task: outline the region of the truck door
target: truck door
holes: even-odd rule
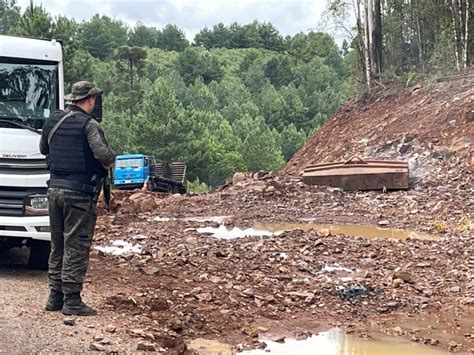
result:
[[[148,176],[149,176],[150,166],[150,162],[148,157],[144,157],[144,161],[143,172],[143,179],[147,180]]]

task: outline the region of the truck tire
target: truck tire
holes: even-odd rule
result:
[[[36,270],[48,270],[48,262],[50,251],[50,241],[33,240],[30,246],[29,267]]]

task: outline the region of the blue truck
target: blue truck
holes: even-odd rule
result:
[[[186,193],[186,164],[179,162],[175,162],[167,166],[161,163],[157,164],[153,157],[142,154],[123,154],[116,157],[114,168],[114,184],[116,189],[133,189],[146,187],[148,191],[155,191],[171,193]]]

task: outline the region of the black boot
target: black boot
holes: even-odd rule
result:
[[[45,310],[50,311],[58,311],[62,309],[64,301],[63,300],[64,296],[63,292],[54,290],[52,289],[50,293],[49,297],[45,306]]]
[[[70,315],[87,316],[96,315],[98,311],[88,306],[83,302],[82,303],[81,297],[79,292],[75,293],[65,294],[64,303],[62,309],[62,313],[66,315]]]

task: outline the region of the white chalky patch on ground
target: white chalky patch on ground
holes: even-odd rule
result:
[[[126,241],[120,240],[116,240],[114,241],[113,241],[111,246],[95,246],[94,249],[98,250],[104,253],[109,254],[116,256],[121,255],[127,253],[140,253],[142,247],[139,245],[134,245]]]
[[[267,230],[260,230],[252,228],[243,229],[236,227],[226,227],[225,225],[221,225],[218,227],[205,227],[196,229],[197,232],[203,234],[208,234],[216,238],[221,239],[232,239],[249,237],[262,236],[277,236],[284,232],[283,231],[271,232]]]
[[[173,220],[175,220],[175,218],[164,217],[156,216],[154,219],[154,221],[161,222],[165,222]]]
[[[178,220],[182,221],[197,222],[214,222],[222,224],[228,216],[201,216],[181,217],[183,218],[175,217],[165,217],[157,216],[153,219],[158,222],[164,222]]]
[[[327,264],[320,270],[323,272],[329,272],[327,273],[338,271],[353,272],[353,270],[346,268],[342,266],[337,263],[333,263],[335,264]]]

